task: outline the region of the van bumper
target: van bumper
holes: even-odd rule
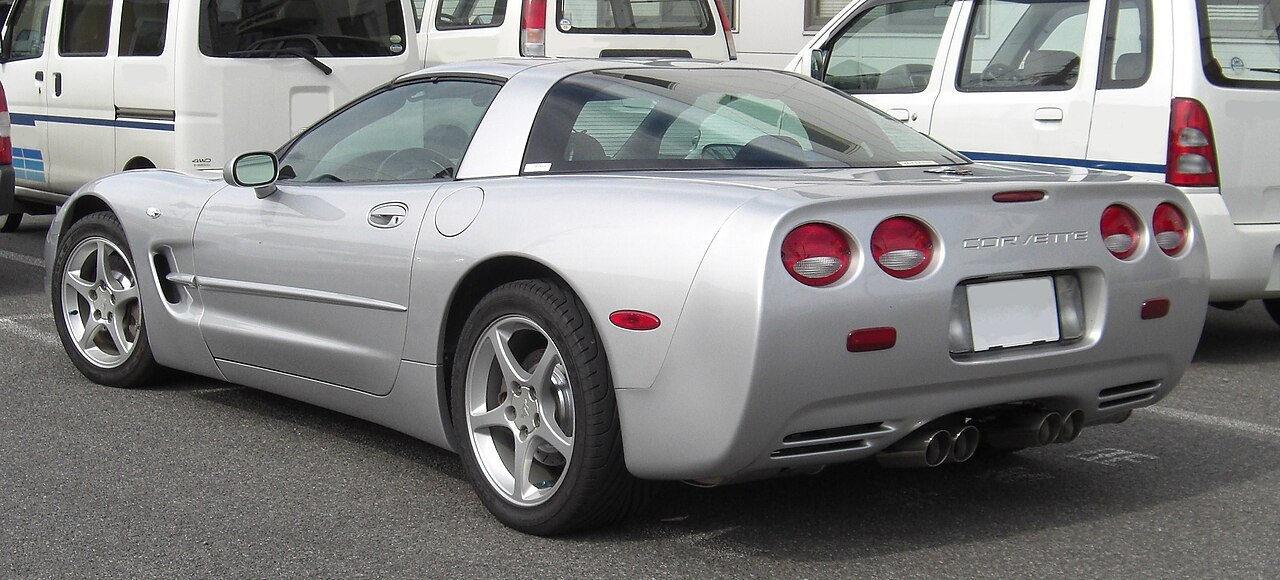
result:
[[[1200,223],[1202,240],[1207,249],[1210,284],[1210,302],[1222,302],[1280,297],[1280,224],[1234,224],[1220,193],[1215,189],[1180,188],[1190,201]]]

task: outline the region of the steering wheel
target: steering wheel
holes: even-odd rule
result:
[[[985,68],[981,74],[982,81],[996,81],[1003,80],[1009,77],[1014,71],[1013,67],[1002,63],[991,63]]]
[[[451,160],[436,151],[419,147],[395,151],[381,162],[375,172],[374,177],[375,181],[386,181],[432,179],[452,176],[455,169]]]

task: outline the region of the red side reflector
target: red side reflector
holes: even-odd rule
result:
[[[621,310],[612,313],[609,317],[610,322],[616,326],[625,330],[640,331],[647,331],[657,329],[660,325],[660,319],[656,316],[647,312],[630,310]]]
[[[1144,302],[1141,309],[1141,319],[1148,320],[1162,318],[1168,314],[1170,310],[1171,304],[1169,299],[1160,298],[1158,299],[1151,299]]]
[[[1012,192],[1001,192],[993,195],[993,201],[1000,203],[1013,203],[1039,201],[1045,198],[1045,193],[1041,191],[1016,191]]]
[[[866,352],[890,349],[896,345],[896,329],[892,327],[878,327],[855,330],[847,336],[847,351],[852,352]]]

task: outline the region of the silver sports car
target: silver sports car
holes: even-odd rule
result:
[[[1190,362],[1206,310],[1205,253],[1186,199],[1172,187],[1065,168],[979,165],[824,85],[790,73],[694,62],[507,60],[439,66],[397,79],[326,117],[274,153],[248,153],[231,160],[221,178],[156,170],[115,175],[88,184],[65,204],[50,231],[46,252],[56,325],[71,359],[91,381],[122,387],[144,385],[162,366],[247,385],[359,416],[459,453],[482,503],[505,524],[528,533],[555,534],[607,524],[631,513],[646,495],[646,480],[684,480],[709,484],[812,471],[829,464],[875,457],[888,466],[929,466],[967,460],[980,445],[1004,451],[1073,440],[1087,425],[1114,422],[1168,394]]]

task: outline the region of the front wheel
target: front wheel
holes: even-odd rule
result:
[[[115,216],[108,212],[98,212],[77,221],[67,232],[58,246],[51,292],[55,325],[64,348],[81,373],[96,383],[119,387],[136,387],[147,383],[158,368],[148,343],[139,291],[139,282],[134,263],[127,249],[123,228]]]
[[[548,280],[524,280],[501,286],[485,297],[468,318],[459,341],[452,375],[451,412],[464,467],[484,506],[508,527],[530,534],[555,535],[602,526],[624,518],[638,508],[644,496],[641,483],[625,471],[621,435],[609,369],[592,324],[579,301],[571,293]]]

